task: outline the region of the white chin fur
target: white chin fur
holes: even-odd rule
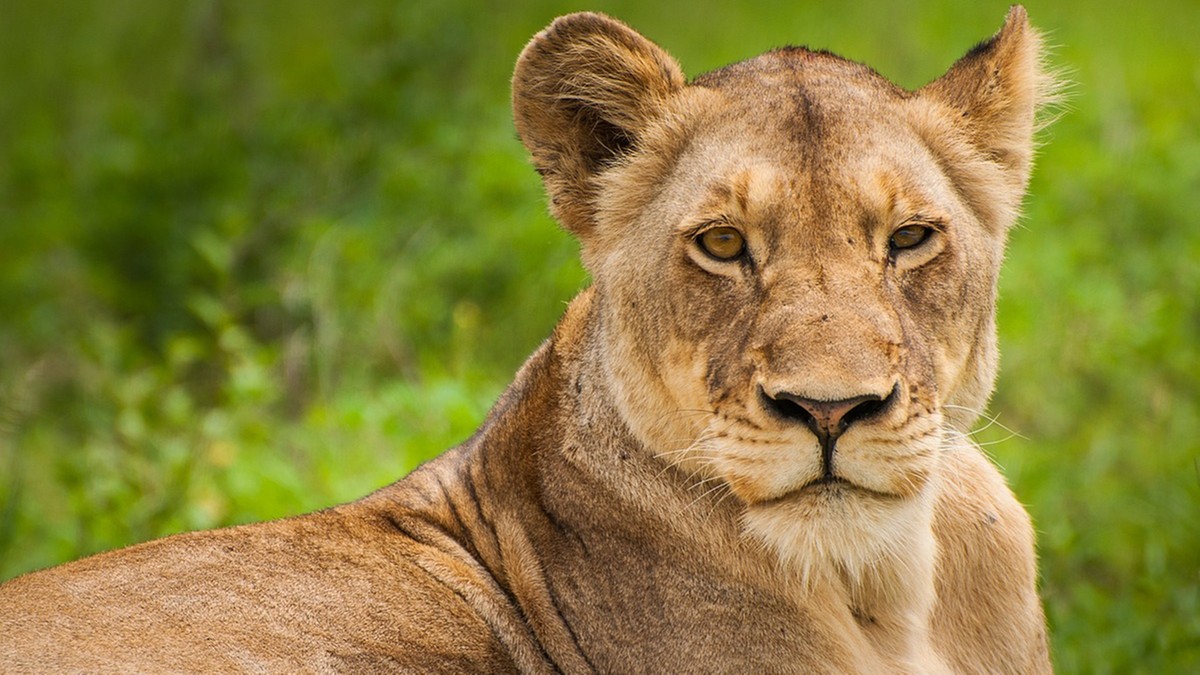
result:
[[[906,574],[921,575],[935,556],[932,529],[933,485],[926,485],[924,490],[914,498],[887,499],[840,487],[826,493],[807,493],[749,507],[743,517],[744,530],[776,553],[783,565],[793,567],[808,588],[820,582],[840,580],[854,586],[879,575]]]

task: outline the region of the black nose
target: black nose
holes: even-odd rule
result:
[[[835,401],[816,400],[788,392],[778,392],[772,395],[760,388],[760,395],[766,407],[781,417],[803,423],[817,436],[822,452],[823,480],[835,478],[834,465],[834,455],[837,439],[851,424],[879,415],[898,397],[898,384],[886,396],[868,394]]]
[[[898,385],[885,396],[874,394],[868,394],[840,400],[829,401],[812,399],[788,392],[778,392],[772,395],[762,391],[762,397],[768,408],[784,418],[804,423],[824,443],[834,440],[844,432],[851,424],[880,414],[897,395]]]

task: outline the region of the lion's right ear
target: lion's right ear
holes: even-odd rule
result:
[[[584,238],[594,226],[596,177],[636,146],[650,123],[661,114],[669,98],[686,84],[681,68],[665,51],[619,21],[598,14],[578,13],[559,18],[532,39],[521,54],[513,76],[513,104],[516,129],[543,178],[554,214],[566,229]]]
[[[1043,65],[1042,41],[1037,31],[1030,26],[1026,12],[1020,5],[1012,5],[998,34],[974,47],[943,76],[921,89],[918,95],[941,103],[947,112],[945,118],[961,132],[972,148],[1000,171],[1001,180],[988,187],[988,195],[977,201],[999,205],[995,219],[1007,227],[1013,220],[1029,179],[1034,150],[1035,117],[1039,109],[1058,102],[1061,84]]]

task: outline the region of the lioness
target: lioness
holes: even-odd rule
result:
[[[1036,673],[1050,670],[1029,518],[967,432],[989,397],[997,367],[993,301],[1003,246],[1029,178],[1035,113],[1047,79],[1039,67],[1039,38],[1016,6],[997,35],[972,49],[941,78],[916,91],[904,91],[866,67],[824,52],[788,47],[688,80],[668,53],[613,18],[585,13],[559,18],[527,44],[512,78],[516,128],[545,182],[554,214],[578,239],[594,283],[571,303],[551,338],[535,352],[473,438],[393,485],[352,504],[282,521],[170,537],[18,578],[0,590],[0,671],[200,670],[482,672],[625,672]]]

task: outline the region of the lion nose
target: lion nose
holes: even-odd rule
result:
[[[812,399],[789,392],[778,392],[770,395],[763,391],[763,397],[769,408],[783,417],[804,423],[824,444],[839,437],[851,424],[877,415],[886,408],[897,395],[898,386],[885,396],[876,394],[868,394],[846,399],[830,401]]]

